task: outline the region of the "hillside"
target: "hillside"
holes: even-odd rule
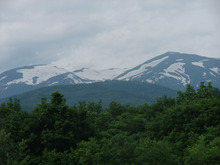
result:
[[[126,81],[104,81],[106,82],[101,82],[89,84],[64,85],[46,87],[24,93],[24,94],[13,96],[13,98],[18,98],[21,102],[22,109],[31,110],[35,106],[41,102],[41,97],[49,97],[52,92],[57,91],[61,93],[65,96],[67,100],[67,104],[74,105],[72,104],[77,104],[81,101],[92,102],[99,102],[101,99],[103,107],[107,107],[110,102],[116,100],[120,103],[124,105],[130,105],[135,106],[146,103],[151,104],[157,100],[155,99],[165,95],[173,97],[176,96],[177,91],[164,87],[144,82]],[[0,100],[0,103],[9,100],[6,98]]]

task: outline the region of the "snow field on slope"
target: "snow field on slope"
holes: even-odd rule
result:
[[[135,77],[133,76],[137,77],[137,75],[141,75],[142,73],[147,71],[148,70],[147,67],[151,67],[152,68],[156,66],[163,61],[169,57],[170,56],[166,56],[166,57],[156,60],[146,64],[141,65],[141,67],[139,69],[135,70],[134,70],[119,78],[119,80],[126,79],[130,78],[131,77]]]
[[[220,69],[218,67],[214,67],[209,69],[214,72],[219,75],[220,75]]]
[[[35,67],[31,69],[23,69],[17,70],[18,73],[22,73],[22,78],[18,79],[12,81],[7,83],[7,85],[13,84],[24,83],[28,85],[36,85],[41,83],[42,82],[46,81],[52,77],[68,72],[67,70],[50,65],[41,65],[37,66],[33,66]],[[35,83],[34,80],[34,79],[36,79]]]
[[[163,74],[165,76],[174,78],[181,81],[184,86],[190,83],[190,79],[189,74],[188,76],[185,72],[185,68],[184,67],[185,63],[179,62],[177,63],[172,64],[166,69],[164,69],[165,73],[161,72],[161,74]],[[174,75],[175,74],[179,75],[178,76]],[[185,78],[186,76],[188,79],[188,80]],[[170,73],[174,73],[174,74],[170,74]]]

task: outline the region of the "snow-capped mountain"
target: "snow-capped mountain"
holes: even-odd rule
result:
[[[125,69],[114,69],[96,70],[87,69],[85,68],[71,72],[65,69],[61,68],[51,65],[33,65],[31,66],[26,66],[10,70],[7,71],[0,74],[0,98],[8,97],[14,95],[42,87],[45,87],[55,85],[80,84],[78,83],[89,83],[114,79],[117,76],[125,71]]]
[[[1,75],[1,83],[8,82],[5,84],[9,85],[16,84],[21,84],[23,83],[27,85],[31,85],[35,86],[40,84],[41,83],[46,81],[52,77],[62,74],[67,72],[67,70],[50,65],[37,65],[33,66],[27,66],[15,69],[5,72],[2,74]],[[13,75],[15,76],[12,76]]]
[[[173,52],[167,52],[131,69],[116,69],[116,68],[100,70],[94,70],[86,68],[83,68],[79,70],[71,71],[51,65],[40,65],[26,66],[6,71],[0,74],[0,98],[8,97],[14,95],[42,87],[45,87],[55,85],[78,84],[81,83],[90,83],[108,80],[117,80],[134,81],[149,82],[155,84],[161,85],[173,89],[180,90],[184,90],[186,85],[190,84],[195,87],[198,87],[201,81],[208,82],[212,82],[213,86],[220,87],[220,59],[209,58],[196,55],[192,54],[188,54]]]
[[[145,62],[144,63],[133,68],[116,77],[117,80],[136,81],[148,82],[164,86],[174,89],[179,90],[183,90],[188,83],[195,87],[199,87],[201,81],[208,82],[212,82],[213,86],[220,87],[220,60],[218,59],[204,57],[192,54],[187,54],[175,52],[168,52]]]

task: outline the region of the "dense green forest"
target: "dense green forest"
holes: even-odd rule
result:
[[[22,110],[18,99],[9,99],[8,102],[1,104],[0,109],[0,164],[18,165],[39,164],[59,165],[72,164],[108,164],[115,165],[120,164],[155,165],[172,164],[176,165],[181,164],[193,165],[220,164],[220,90],[212,87],[211,82],[207,86],[203,82],[197,91],[192,86],[188,85],[185,92],[179,92],[176,98],[165,97],[158,98],[155,104],[149,105],[145,104],[140,106],[126,106],[122,105],[116,101],[111,102],[107,108],[103,108],[101,102],[96,103],[92,102],[86,103],[81,101],[78,105],[68,106],[63,95],[58,92],[52,93],[49,102],[46,98],[42,98],[41,103],[36,106],[34,110],[29,113]]]
[[[155,84],[151,84],[146,82],[128,81],[121,81],[113,80],[115,81],[95,82],[97,83],[85,84],[63,85],[58,85],[46,87],[24,93],[20,95],[14,96],[11,98],[16,98],[20,100],[20,104],[23,110],[27,110],[30,111],[34,109],[36,105],[40,103],[42,97],[46,97],[49,98],[51,93],[57,91],[65,96],[67,105],[72,105],[77,104],[82,101],[91,102],[99,102],[100,98],[102,101],[102,107],[107,108],[109,104],[110,104],[112,100],[117,100],[118,103],[125,105],[138,106],[147,103],[150,105],[156,102],[156,98],[166,95],[172,97],[176,97],[177,91],[161,86]],[[0,103],[7,102],[9,98],[3,98],[5,99],[0,99]]]

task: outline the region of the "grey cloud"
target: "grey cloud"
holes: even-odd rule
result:
[[[217,11],[213,11],[213,4],[218,2],[217,0],[205,1],[199,1],[195,0],[191,1],[159,0],[121,0],[117,1],[101,0],[55,0],[51,1],[37,0],[22,0],[12,1],[10,0],[1,4],[0,11],[0,72],[4,70],[22,65],[32,64],[51,63],[71,69],[77,69],[81,67],[106,68],[107,67],[125,67],[134,66],[156,55],[169,51],[177,51],[189,53],[196,53],[202,55],[213,57],[219,57],[219,42],[219,24]],[[13,60],[17,58],[21,60]]]

